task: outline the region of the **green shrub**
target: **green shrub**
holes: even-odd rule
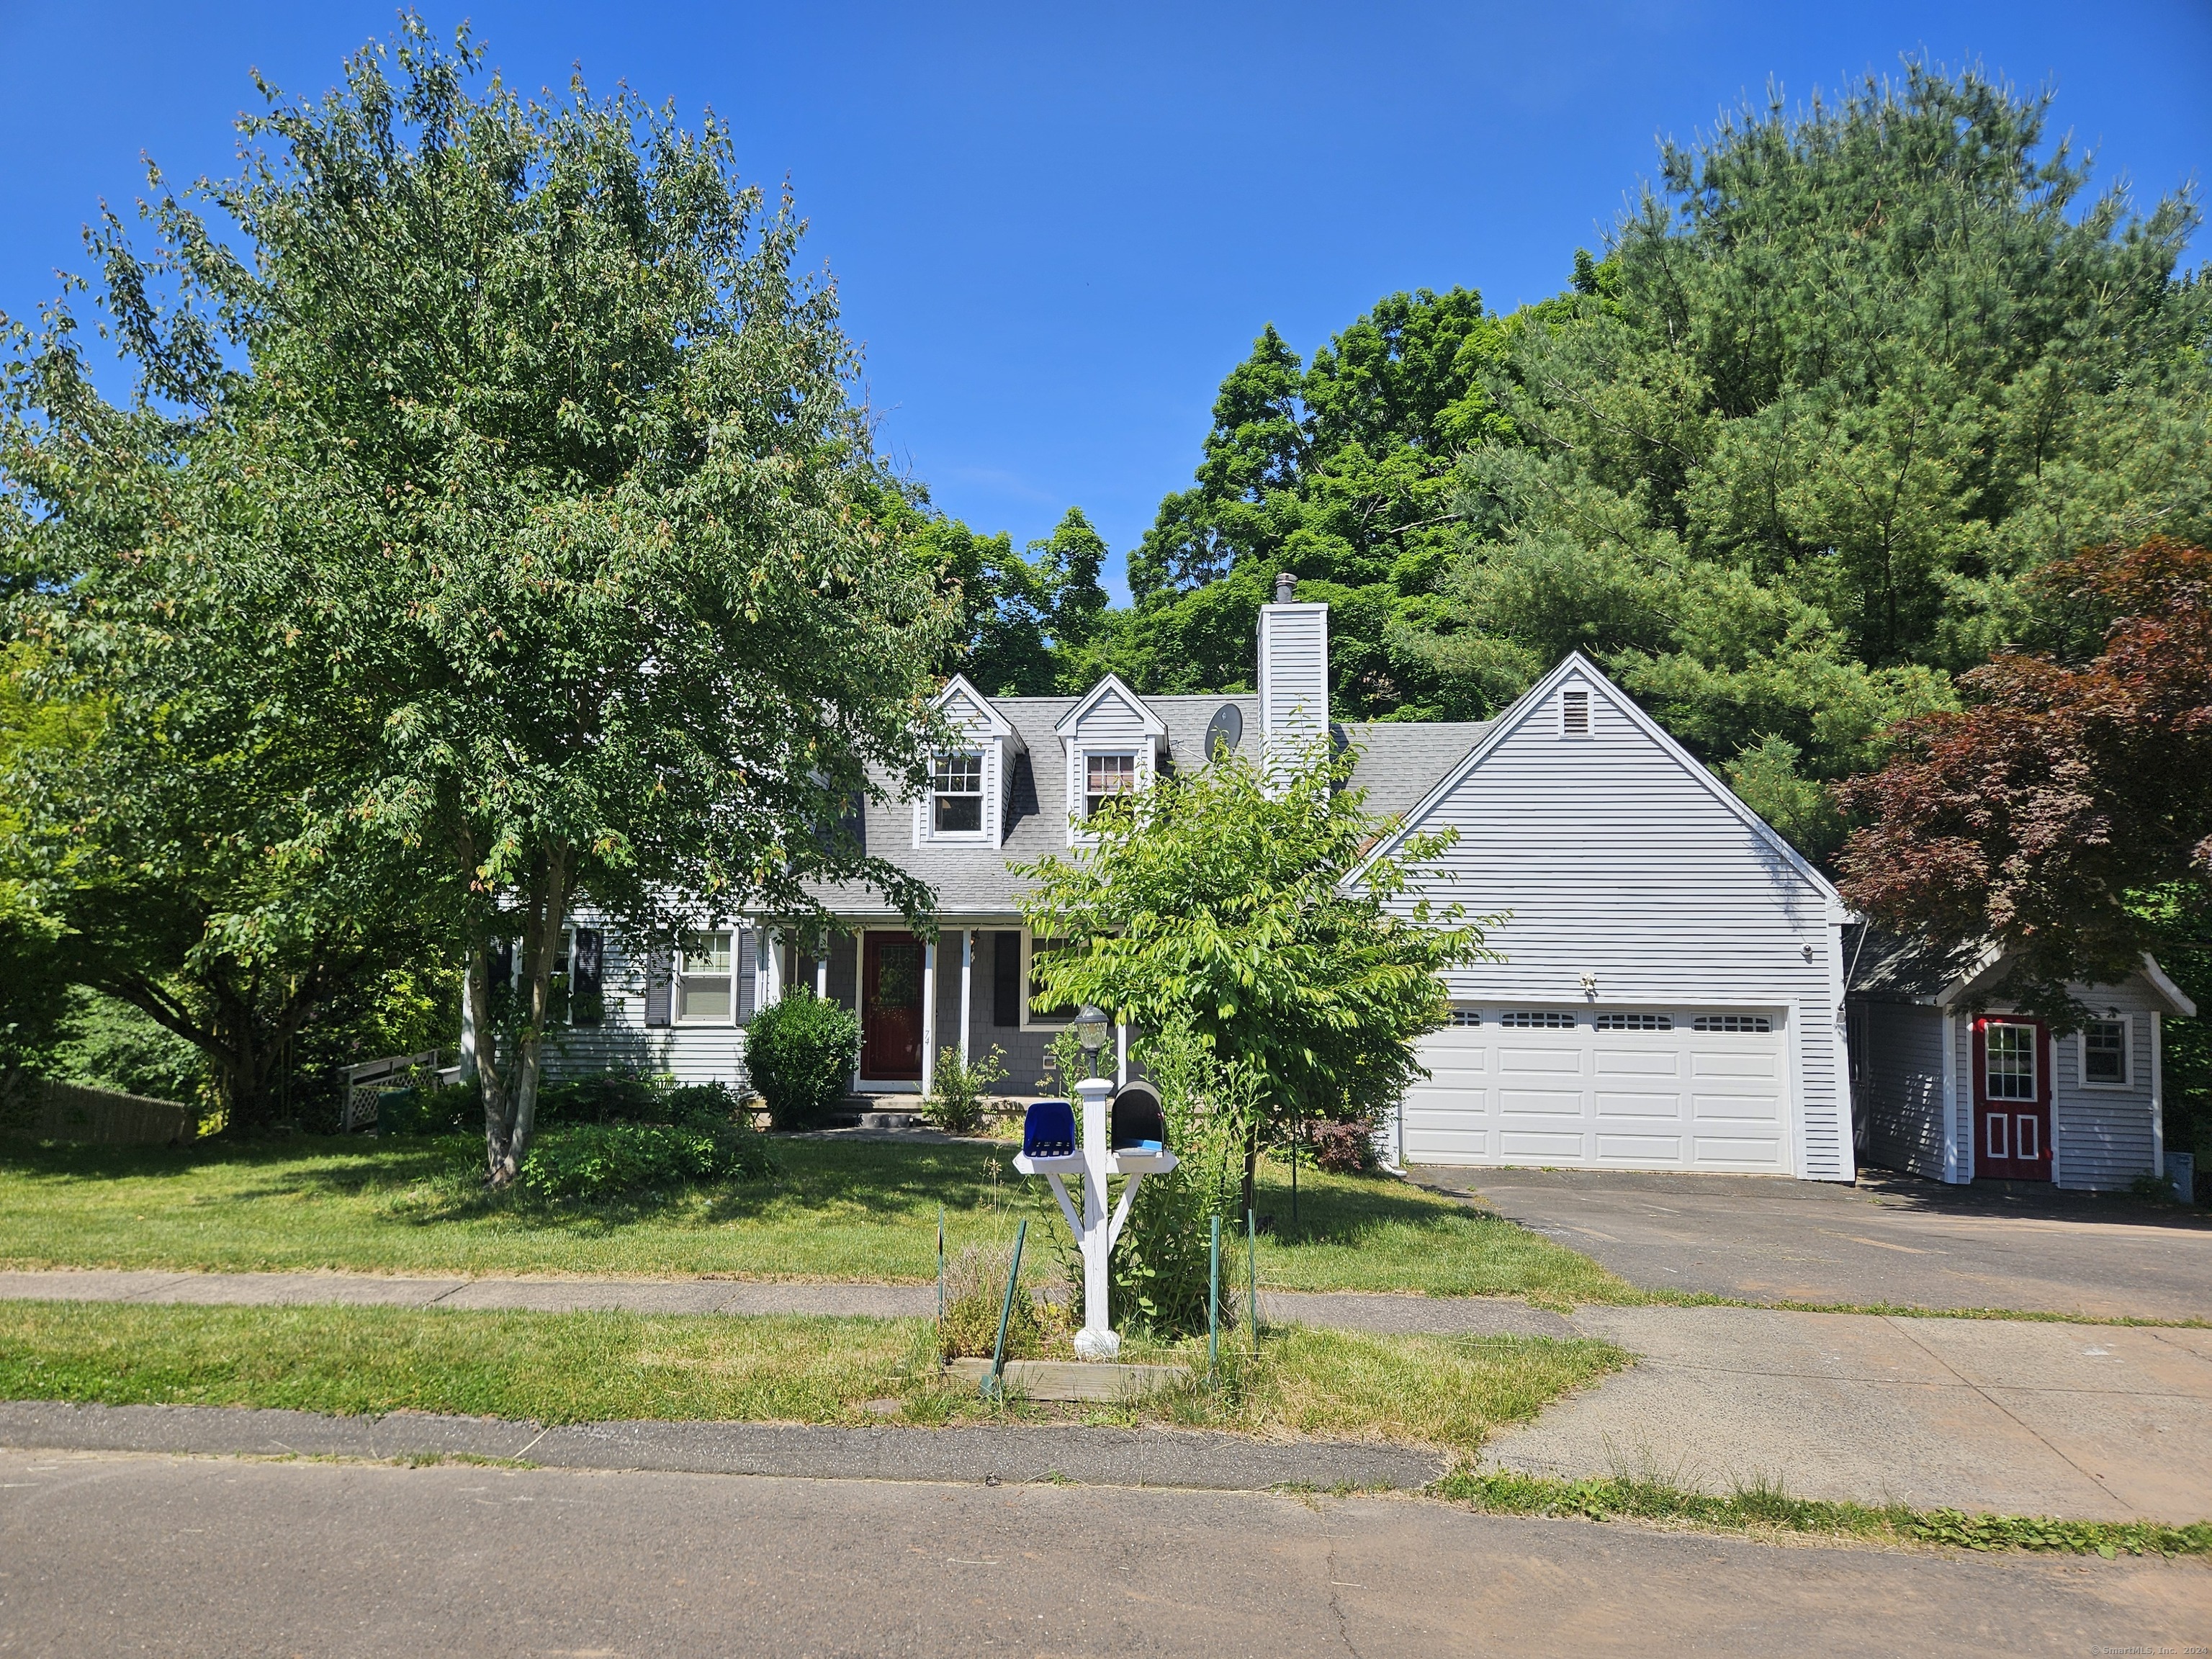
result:
[[[660,1098],[669,1122],[679,1125],[738,1124],[744,1100],[727,1084],[717,1081],[701,1084],[678,1085],[669,1088]],[[749,1114],[743,1126],[750,1127]]]
[[[974,1135],[983,1127],[993,1104],[988,1091],[1006,1077],[1003,1049],[994,1045],[988,1054],[977,1060],[964,1060],[957,1045],[942,1049],[933,1080],[933,1091],[922,1103],[923,1114],[933,1126],[951,1135]]]
[[[1218,1059],[1188,1024],[1179,1020],[1137,1045],[1136,1056],[1161,1094],[1170,1150],[1178,1157],[1176,1170],[1144,1181],[1113,1255],[1114,1304],[1131,1329],[1163,1337],[1205,1330],[1210,1276],[1210,1218],[1221,1216],[1224,1237],[1242,1237],[1239,1203],[1244,1144],[1255,1118],[1262,1075],[1243,1060]],[[1234,1277],[1224,1267],[1222,1321],[1231,1322]]]
[[[728,1125],[721,1127],[611,1123],[579,1126],[549,1132],[534,1141],[523,1163],[519,1181],[526,1191],[543,1198],[601,1199],[766,1172],[766,1150],[757,1134]]]
[[[629,1072],[608,1071],[583,1074],[543,1085],[538,1094],[536,1122],[542,1126],[619,1122],[646,1123],[667,1121],[669,1114],[663,1091],[653,1079]]]
[[[858,1054],[860,1036],[858,1017],[841,1006],[797,987],[779,1001],[755,1015],[747,1030],[745,1060],[753,1085],[767,1104],[773,1125],[781,1130],[813,1127],[847,1090]]]
[[[478,1131],[482,1127],[482,1106],[474,1082],[459,1082],[451,1085],[384,1091],[378,1097],[377,1132],[380,1137],[398,1134],[438,1135]]]

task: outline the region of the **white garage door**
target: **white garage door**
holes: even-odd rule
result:
[[[1452,1024],[1420,1040],[1419,1054],[1431,1076],[1409,1088],[1404,1105],[1403,1154],[1413,1164],[1487,1164],[1790,1173],[1784,1020],[1771,1011],[1540,1009],[1455,1007]]]

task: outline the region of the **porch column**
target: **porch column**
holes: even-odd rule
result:
[[[826,1001],[828,995],[829,953],[830,935],[826,928],[819,933],[815,959],[815,993],[817,1000]]]
[[[937,948],[935,941],[925,941],[922,985],[922,1021],[921,1091],[925,1096],[933,1090],[936,1046]]]
[[[964,1066],[970,1056],[970,1035],[972,1005],[972,978],[975,931],[971,928],[961,930],[961,941],[959,1030],[957,1040],[958,1052]]]
[[[1126,1021],[1117,1021],[1115,1029],[1116,1041],[1116,1088],[1124,1087],[1128,1084],[1128,1029]]]
[[[476,977],[479,970],[477,952],[471,951],[465,969],[459,1040],[459,1062],[461,1080],[473,1083],[477,1079],[479,1069],[478,1039],[474,1016],[473,993]]]

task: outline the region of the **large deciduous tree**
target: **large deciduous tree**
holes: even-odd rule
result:
[[[2065,1011],[2067,982],[2124,979],[2178,922],[2194,942],[2212,885],[2212,552],[2156,538],[2134,547],[2110,546],[2047,566],[2039,578],[2058,614],[2072,616],[2100,640],[2094,654],[2069,661],[2047,654],[2005,653],[1960,678],[1967,708],[1911,721],[1895,734],[1900,753],[1883,769],[1838,787],[1843,804],[1866,817],[1842,853],[1843,891],[1850,902],[1899,930],[1947,939],[1990,939],[2014,952],[2007,992],[2029,1005]]]
[[[1304,1116],[1377,1118],[1419,1072],[1411,1040],[1445,1020],[1444,969],[1485,957],[1484,921],[1425,895],[1419,884],[1452,840],[1449,833],[1412,836],[1384,854],[1371,850],[1388,826],[1365,811],[1363,793],[1348,787],[1355,755],[1322,747],[1293,767],[1267,768],[1225,750],[1211,763],[1123,797],[1091,821],[1095,843],[1024,867],[1024,917],[1036,937],[1066,943],[1037,957],[1043,1006],[1089,1002],[1153,1030],[1187,1030],[1212,1054],[1250,1066],[1265,1081],[1246,1156],[1246,1206],[1262,1131]]]
[[[904,504],[872,450],[832,287],[797,270],[800,222],[737,178],[727,129],[711,118],[693,133],[627,94],[524,100],[483,69],[480,48],[442,49],[410,18],[393,42],[355,55],[340,90],[245,118],[248,166],[237,180],[155,200],[159,250],[141,255],[112,221],[98,238],[115,325],[144,381],[135,410],[114,417],[86,392],[64,313],[21,358],[17,453],[48,458],[33,534],[50,551],[49,610],[126,640],[139,718],[166,697],[249,704],[261,728],[314,738],[279,857],[419,891],[465,952],[477,1028],[494,1029],[489,965],[501,939],[520,940],[518,1021],[482,1070],[489,1177],[511,1179],[529,1142],[561,925],[584,895],[647,938],[740,909],[811,914],[810,879],[866,879],[919,913],[928,896],[841,829],[872,765],[910,776],[927,745],[928,675],[951,620],[926,570],[894,531]]]

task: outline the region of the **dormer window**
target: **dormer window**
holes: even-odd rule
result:
[[[983,827],[983,757],[980,750],[939,751],[933,757],[932,783],[933,832],[939,834],[980,833]]]
[[[1085,754],[1085,817],[1096,817],[1115,796],[1135,789],[1137,780],[1137,757],[1132,753]]]

